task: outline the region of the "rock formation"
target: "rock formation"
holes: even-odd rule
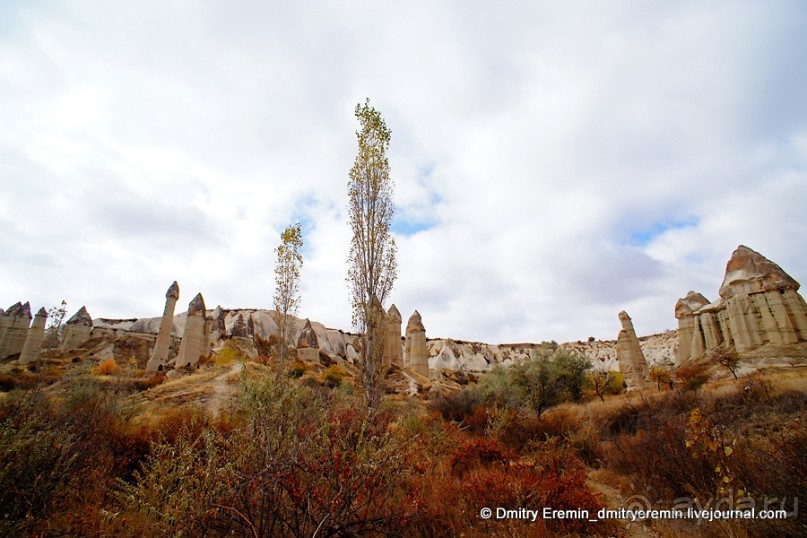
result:
[[[319,341],[316,333],[313,328],[309,319],[306,319],[304,327],[298,338],[297,345],[297,358],[301,361],[311,363],[319,362]]]
[[[45,335],[45,327],[48,315],[43,306],[36,314],[32,324],[28,331],[27,336],[20,354],[19,362],[22,364],[27,364],[39,358]]]
[[[176,303],[179,297],[179,288],[178,284],[175,280],[166,292],[166,301],[156,342],[150,358],[147,364],[146,371],[152,372],[164,369],[168,358],[168,354],[172,340],[171,336],[173,328],[173,319]],[[204,305],[202,308],[202,316],[204,316]]]
[[[84,305],[64,324],[61,346],[62,349],[66,350],[78,348],[88,341],[91,335],[93,324],[92,319]]]
[[[401,332],[402,318],[394,303],[386,313],[385,322],[383,360],[384,366],[394,365],[403,369],[403,346],[401,340]]]
[[[416,309],[410,318],[409,318],[406,329],[405,357],[406,361],[406,367],[426,377],[429,377],[429,353],[426,344],[426,339],[425,328],[422,322],[421,316]]]
[[[187,318],[177,359],[175,365],[176,369],[188,366],[192,367],[196,365],[201,357],[205,356],[210,352],[206,347],[208,338],[205,332],[206,326],[206,310],[204,300],[200,292],[194,298],[190,303],[187,314]]]
[[[245,338],[249,336],[248,335],[247,325],[244,319],[243,313],[239,313],[235,319],[232,329],[231,334],[232,337],[241,337]]]
[[[8,318],[6,331],[2,339],[2,344],[0,347],[0,360],[16,355],[20,354],[25,342],[32,317],[29,303],[27,302],[21,306],[18,302],[10,308],[5,314]]]
[[[679,320],[679,327],[691,325],[691,332],[679,331],[679,363],[700,358],[711,350],[720,346],[734,347],[739,353],[767,344],[778,346],[807,341],[807,304],[797,292],[800,285],[777,265],[753,250],[741,245],[735,251],[727,264],[725,276],[719,292],[721,298],[710,304],[688,301],[690,294],[676,304],[676,316]]]
[[[619,317],[622,327],[618,335],[617,342],[617,356],[620,371],[629,390],[640,388],[645,385],[648,375],[648,367],[637,336],[634,329],[631,319],[625,311],[619,312]]]
[[[677,363],[680,364],[689,357],[694,335],[694,328],[695,322],[693,313],[703,307],[710,303],[702,294],[693,291],[689,291],[686,297],[679,300],[675,307],[675,316],[678,320],[679,329],[679,344],[676,357]],[[702,333],[699,332],[697,337],[702,339]],[[700,343],[697,345],[701,346],[704,344]]]
[[[12,322],[12,316],[8,313],[0,309],[0,357],[2,357],[4,350],[4,344],[7,332]],[[19,306],[21,306],[19,302],[9,308],[9,312],[10,311]]]

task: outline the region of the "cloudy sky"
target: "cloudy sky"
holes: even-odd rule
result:
[[[744,243],[778,263],[797,280],[807,282],[807,6],[802,2],[685,1],[353,2],[4,0],[0,5],[0,307],[28,299],[35,309],[66,299],[71,314],[84,304],[94,317],[148,317],[161,315],[166,287],[176,278],[181,286],[180,311],[201,290],[209,307],[272,307],[274,250],[284,226],[301,220],[305,239],[301,314],[335,328],[350,329],[350,310],[345,280],[349,235],[346,213],[348,173],[356,153],[354,106],[369,96],[393,133],[389,156],[394,183],[400,272],[392,298],[406,319],[417,307],[430,336],[498,342],[616,338],[620,309],[630,312],[639,335],[675,328],[674,302],[692,288],[715,300],[730,253]]]

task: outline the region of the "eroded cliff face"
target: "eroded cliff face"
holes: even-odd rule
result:
[[[531,350],[550,349],[551,345],[544,343],[491,344],[458,341],[450,339],[433,339],[428,341],[430,369],[448,368],[453,370],[486,371],[498,364],[506,366],[529,357]],[[583,341],[562,343],[558,346],[589,358],[595,370],[619,370],[616,340],[598,340],[591,342]],[[638,338],[639,344],[649,367],[656,365],[668,366],[673,364],[678,344],[677,330]]]
[[[499,363],[506,366],[529,357],[531,350],[548,349],[552,346],[547,343],[492,344],[462,341],[446,338],[427,339],[428,365],[430,370],[446,369],[486,372]],[[217,309],[208,312],[208,317],[212,318],[211,340],[214,349],[219,338],[236,336],[251,340],[256,337],[267,340],[278,332],[271,310],[249,309]],[[358,342],[355,334],[329,328],[320,323],[312,321],[311,328],[316,333],[319,349],[332,357],[341,357],[354,363],[358,357]],[[581,341],[564,343],[559,346],[588,357],[596,370],[619,370],[616,340],[599,340],[591,342]],[[639,337],[640,346],[649,366],[658,364],[671,365],[674,361],[678,343],[677,331],[669,331],[661,334]],[[154,339],[159,329],[161,317],[132,320],[112,320],[100,319],[92,320],[96,331],[110,331],[114,330],[137,333]],[[304,329],[307,320],[293,317],[289,345],[295,345]],[[173,335],[176,340],[183,334],[188,313],[184,312],[173,317]]]
[[[264,340],[269,340],[271,336],[276,336],[278,332],[273,310],[257,309],[224,309],[219,306],[215,309],[205,311],[204,319],[208,320],[208,343],[215,348],[217,342],[224,337],[236,337],[248,339],[259,337]],[[326,328],[323,324],[311,321],[311,329],[316,333],[319,349],[331,356],[347,356],[356,351],[353,347],[355,335],[338,330]],[[93,320],[94,334],[118,331],[156,336],[159,331],[162,317],[153,317],[127,320],[97,319]],[[171,333],[176,340],[187,331],[188,312],[183,312],[173,316]],[[299,318],[291,318],[291,329],[289,335],[289,345],[295,346],[305,328],[306,320]],[[194,315],[196,319],[201,315]]]

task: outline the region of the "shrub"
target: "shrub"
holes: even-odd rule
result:
[[[98,366],[92,369],[92,373],[96,375],[114,375],[120,372],[121,368],[120,367],[113,358],[107,358],[99,363]]]
[[[449,393],[438,397],[430,402],[430,406],[433,410],[438,411],[445,420],[459,423],[465,422],[467,418],[474,414],[475,410],[482,405],[483,399],[479,391],[472,387],[469,387],[453,393]]]
[[[16,381],[14,377],[7,375],[0,375],[0,391],[7,392],[14,389],[16,386]]]
[[[614,370],[609,371],[596,371],[588,372],[585,381],[585,387],[593,392],[604,402],[604,398],[605,394],[609,394],[613,395],[621,393],[624,389],[623,385],[624,381],[621,372]]]
[[[684,389],[693,391],[698,389],[708,381],[709,377],[706,365],[698,363],[686,366],[682,366],[676,369],[675,374],[677,380],[683,385]]]
[[[156,374],[149,378],[145,379],[138,380],[134,382],[133,387],[136,391],[145,391],[157,386],[165,381],[165,375],[160,374]]]
[[[299,378],[303,376],[307,370],[306,365],[301,362],[296,362],[290,366],[287,373],[289,377],[295,378]]]
[[[236,358],[237,353],[230,345],[226,345],[216,352],[214,357],[214,361],[216,365],[230,365]]]
[[[657,365],[650,368],[648,375],[649,379],[657,383],[657,390],[661,390],[662,384],[666,386],[671,380],[671,376],[669,371],[665,368]]]
[[[342,382],[343,378],[345,374],[343,370],[337,365],[333,365],[328,368],[323,374],[323,378],[325,385],[331,388],[338,387]]]
[[[489,402],[499,405],[521,407],[531,409],[539,416],[549,408],[568,400],[577,401],[581,400],[586,371],[592,367],[590,361],[581,355],[570,353],[563,348],[552,350],[534,350],[529,359],[515,364],[506,369],[499,367],[494,368],[480,383],[480,390]]]

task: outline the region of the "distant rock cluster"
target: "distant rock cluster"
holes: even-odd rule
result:
[[[228,339],[234,339],[250,357],[257,357],[259,344],[265,345],[279,334],[274,311],[255,309],[225,310],[219,305],[211,312],[207,310],[201,292],[190,301],[187,312],[175,315],[175,308],[180,296],[180,288],[176,281],[167,289],[162,317],[124,320],[93,319],[83,305],[61,328],[59,349],[70,350],[82,348],[92,339],[125,334],[153,343],[146,367],[147,372],[196,367],[201,359],[208,357]],[[394,304],[385,312],[381,308],[383,360],[386,367],[407,368],[429,378],[428,354],[425,331],[420,315],[417,311],[411,316],[406,338],[401,335],[401,315]],[[317,364],[324,357],[330,357],[332,361],[345,360],[354,364],[360,359],[361,341],[353,335],[339,330],[325,328],[322,324],[292,317],[288,343],[296,350],[297,360]],[[29,304],[16,303],[6,311],[0,310],[0,359],[17,358],[23,365],[40,358],[44,342],[47,313],[43,307],[33,318]],[[114,354],[114,346],[104,348],[103,353]]]
[[[807,304],[798,292],[800,285],[780,267],[757,252],[741,244],[733,253],[727,265],[724,279],[719,292],[720,298],[711,304],[701,293],[691,291],[675,305],[675,314],[679,324],[679,342],[677,363],[681,364],[704,357],[708,352],[722,346],[733,348],[740,353],[768,344],[778,346],[807,341]]]
[[[629,388],[638,388],[647,382],[649,366],[681,364],[704,357],[712,350],[724,346],[743,352],[765,345],[779,346],[807,342],[807,305],[798,291],[800,285],[777,265],[748,247],[739,246],[729,260],[718,300],[712,303],[701,294],[691,291],[674,306],[679,330],[638,338],[630,316],[624,311],[619,314],[621,329],[616,341],[590,340],[560,344],[566,350],[586,356],[597,370],[620,370]],[[176,368],[195,368],[202,358],[211,356],[230,338],[251,357],[257,357],[278,334],[274,311],[259,309],[224,310],[220,305],[208,312],[201,292],[192,299],[186,312],[174,314],[180,295],[179,283],[173,282],[166,292],[163,314],[159,317],[124,320],[93,319],[83,305],[61,328],[59,348],[63,350],[79,349],[92,339],[122,333],[134,336],[150,351],[145,370],[153,372]],[[427,377],[442,369],[484,372],[500,364],[505,366],[529,358],[537,348],[558,347],[554,342],[511,344],[489,344],[448,339],[427,339],[422,317],[416,309],[409,318],[402,338],[402,316],[394,304],[386,312],[379,303],[375,306],[382,321],[382,364],[387,368],[405,369]],[[361,341],[357,336],[305,319],[291,318],[288,339],[299,360],[310,363],[346,361],[355,365],[361,358]],[[43,307],[32,317],[29,303],[17,303],[0,313],[0,360],[11,358],[25,364],[39,359],[46,336],[47,313]]]

